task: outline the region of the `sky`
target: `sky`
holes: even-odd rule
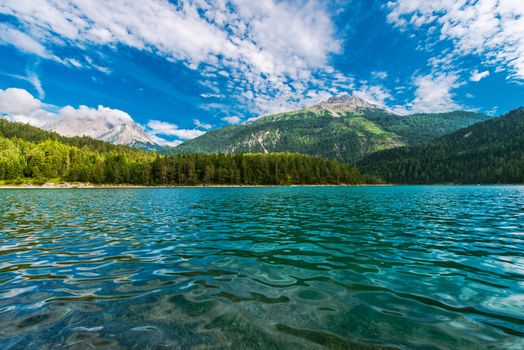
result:
[[[103,114],[136,121],[156,142],[173,145],[225,125],[242,123],[254,117],[302,108],[336,95],[353,94],[379,104],[398,114],[468,110],[500,115],[524,104],[524,0],[335,0],[331,1],[223,0],[170,1],[166,0],[0,0],[0,115],[42,126],[47,119],[96,117]]]

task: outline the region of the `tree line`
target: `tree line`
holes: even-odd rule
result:
[[[365,158],[358,163],[359,168],[367,174],[375,175],[391,183],[426,184],[445,183],[524,183],[524,109],[521,108],[510,112],[504,116],[485,121],[460,130],[456,132],[422,144],[409,147],[403,147],[375,153]]]
[[[0,180],[13,182],[31,179],[42,182],[52,178],[70,182],[88,182],[96,184],[174,185],[207,185],[220,184],[261,185],[316,184],[354,184],[361,183],[365,180],[356,168],[335,161],[297,154],[287,153],[257,154],[185,154],[166,156],[139,150],[125,146],[116,146],[87,138],[64,138],[24,125],[2,121],[0,125]],[[1,125],[8,125],[9,132],[5,132]],[[12,137],[5,137],[5,133]]]

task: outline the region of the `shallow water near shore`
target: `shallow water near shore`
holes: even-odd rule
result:
[[[113,349],[226,347],[247,348],[302,348],[517,349],[524,349],[524,186],[402,186],[392,187],[151,188],[133,189],[36,190],[12,189],[0,191],[0,349],[93,348]]]

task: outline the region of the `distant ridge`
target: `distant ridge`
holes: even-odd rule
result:
[[[46,130],[54,131],[64,136],[86,136],[115,144],[134,146],[135,144],[148,145],[154,146],[158,144],[147,136],[142,127],[127,115],[120,115],[116,116],[109,114],[92,117],[87,113],[85,115],[53,120],[42,128]]]

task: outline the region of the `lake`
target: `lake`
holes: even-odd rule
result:
[[[0,349],[35,348],[192,348],[196,347],[275,348],[310,348],[509,349],[524,349],[524,186],[403,186],[395,187],[304,187],[30,190],[0,190]]]

